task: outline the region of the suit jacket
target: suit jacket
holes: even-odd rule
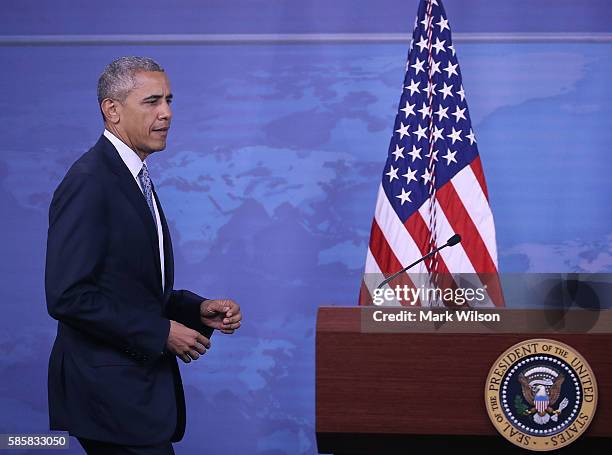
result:
[[[159,251],[156,225],[140,188],[110,141],[103,135],[94,146],[74,163],[55,192],[50,206],[45,278],[47,308],[50,315],[58,321],[58,330],[49,361],[48,393],[51,430],[67,430],[74,436],[120,444],[142,445],[181,440],[185,427],[185,407],[183,390],[176,357],[165,349],[171,318],[210,337],[212,330],[201,324],[198,310],[203,298],[186,290],[173,291],[173,254],[168,226],[157,196],[164,240],[165,272],[165,291],[162,291]]]

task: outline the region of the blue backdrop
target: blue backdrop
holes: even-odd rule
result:
[[[376,196],[399,98],[409,42],[337,43],[252,43],[180,45],[57,45],[57,35],[46,45],[17,44],[14,35],[133,34],[220,33],[340,33],[411,33],[418,1],[268,1],[162,3],[138,1],[121,6],[113,0],[97,7],[74,1],[29,1],[8,6],[1,18],[0,178],[1,232],[0,409],[0,433],[47,431],[46,366],[56,324],[46,314],[43,284],[47,215],[52,193],[71,163],[94,143],[103,130],[94,89],[104,65],[121,55],[147,55],[165,65],[175,95],[174,119],[167,150],[150,157],[150,171],[171,226],[176,262],[176,285],[212,297],[232,296],[243,306],[245,325],[234,337],[214,335],[213,348],[203,360],[183,367],[188,409],[187,438],[176,446],[177,453],[191,453],[298,454],[314,454],[314,322],[318,305],[351,305],[356,302]],[[497,226],[500,269],[507,272],[612,272],[612,179],[611,87],[612,45],[610,34],[612,10],[605,1],[469,1],[445,3],[453,32],[474,34],[455,43]],[[524,40],[528,33],[560,33],[537,40]]]

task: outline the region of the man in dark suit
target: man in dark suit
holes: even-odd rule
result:
[[[196,360],[210,348],[210,337],[214,329],[230,334],[239,327],[242,316],[239,306],[231,300],[207,300],[190,291],[173,289],[173,253],[167,222],[144,161],[151,153],[164,150],[172,116],[170,84],[163,69],[154,60],[138,57],[123,57],[107,66],[98,83],[98,98],[106,129],[96,144],[74,163],[56,190],[50,206],[45,279],[48,313],[58,321],[57,336],[50,356],[48,386],[51,429],[64,430],[77,437],[88,454],[173,454],[172,442],[182,439],[185,428],[185,402],[176,356],[187,363]]]

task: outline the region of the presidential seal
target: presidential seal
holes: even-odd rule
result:
[[[509,348],[496,360],[488,374],[485,389],[485,404],[491,421],[500,434],[512,443],[525,449],[536,451],[546,451],[559,449],[576,440],[587,428],[593,418],[597,402],[597,390],[596,381],[592,370],[584,358],[570,346],[554,340],[544,339],[530,339],[517,344]]]

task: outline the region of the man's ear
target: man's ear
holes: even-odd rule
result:
[[[118,102],[109,98],[105,98],[101,103],[100,107],[106,120],[111,123],[115,124],[119,123],[120,117],[120,112],[119,114],[120,107]]]

